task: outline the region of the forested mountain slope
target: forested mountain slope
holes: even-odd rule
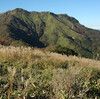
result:
[[[10,11],[9,11],[0,14],[0,43],[4,45],[9,45],[18,46],[27,45],[35,47],[40,47],[40,48],[53,45],[60,45],[74,50],[84,57],[93,58],[100,50],[100,31],[90,29],[80,24],[78,20],[65,14],[56,14],[49,12],[38,12],[32,11],[34,12],[29,12],[23,9],[18,8]]]

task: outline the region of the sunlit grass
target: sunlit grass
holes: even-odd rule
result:
[[[52,53],[48,51],[35,48],[27,47],[22,47],[4,46],[0,46],[0,98],[3,99],[9,99],[11,98],[18,99],[26,98],[24,99],[32,98],[36,98],[41,99],[39,98],[46,99],[72,99],[82,98],[91,97],[91,99],[94,99],[95,97],[99,97],[99,93],[100,89],[99,85],[100,83],[99,78],[100,80],[100,61],[89,59],[84,58],[80,57],[63,55],[55,53]]]

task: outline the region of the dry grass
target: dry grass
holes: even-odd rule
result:
[[[75,66],[79,68],[80,67],[90,67],[98,69],[100,69],[100,61],[89,59],[78,57],[74,56],[70,56],[68,57],[65,55],[58,54],[56,53],[52,53],[45,51],[43,51],[39,49],[34,49],[30,47],[21,47],[5,46],[0,46],[0,60],[3,61],[1,60],[10,61],[8,60],[15,61],[28,61],[32,62],[30,61],[34,62],[32,61],[38,62],[36,61],[41,62],[45,62],[47,66],[48,65],[59,64],[63,62],[68,62],[68,66]],[[50,64],[51,63],[53,64]]]
[[[100,61],[89,59],[73,56],[68,56],[55,53],[51,53],[48,51],[38,49],[29,47],[22,47],[4,46],[0,46],[0,72],[1,78],[0,82],[2,79],[3,81],[0,86],[1,86],[0,97],[2,99],[1,97],[4,96],[8,95],[8,98],[12,97],[10,96],[16,97],[18,97],[14,99],[21,99],[20,96],[24,98],[28,97],[29,96],[37,98],[44,97],[41,99],[82,99],[82,97],[87,97],[87,92],[92,90],[92,87],[99,91],[100,89],[99,87],[100,83],[99,79],[100,79],[99,75],[100,65]],[[94,99],[98,95],[97,93],[90,99]],[[4,89],[7,88],[4,86],[7,86],[8,90]],[[94,85],[92,85],[90,87],[90,83]],[[93,78],[93,83],[92,81]],[[96,77],[96,81],[95,79]],[[94,82],[95,80],[95,84]]]

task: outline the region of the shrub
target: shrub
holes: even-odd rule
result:
[[[66,56],[73,55],[78,56],[78,53],[77,53],[73,50],[66,47],[63,47],[59,45],[55,47],[55,49],[50,52],[55,52],[63,55],[64,54],[68,55]]]

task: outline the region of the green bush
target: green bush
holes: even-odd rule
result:
[[[79,56],[78,55],[78,53],[77,53],[73,50],[66,47],[61,47],[63,46],[60,45],[56,46],[54,50],[53,50],[50,52],[54,52],[64,55],[64,54],[68,56],[71,55]]]

